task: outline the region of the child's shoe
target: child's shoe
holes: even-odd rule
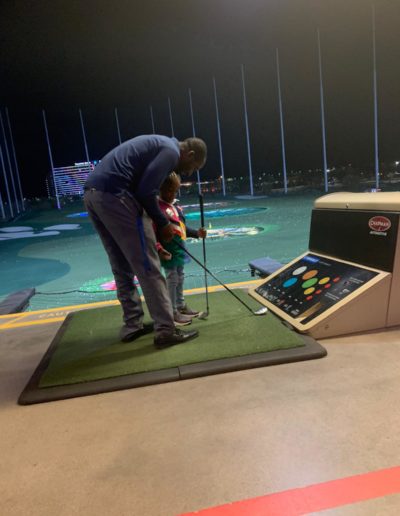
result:
[[[201,313],[198,311],[193,310],[186,304],[182,307],[178,308],[178,310],[180,313],[181,314],[192,317],[196,317]]]
[[[175,326],[185,326],[191,324],[192,320],[192,317],[183,314],[178,311],[177,311],[173,313],[174,318],[174,322]]]

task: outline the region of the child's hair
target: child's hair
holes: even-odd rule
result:
[[[162,184],[160,188],[160,191],[172,189],[176,189],[177,191],[180,187],[180,183],[181,184],[179,175],[174,172],[171,172],[167,177]]]

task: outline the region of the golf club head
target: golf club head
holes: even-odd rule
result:
[[[266,307],[261,307],[261,308],[253,312],[254,315],[259,316],[265,315],[268,312],[268,308]]]
[[[197,319],[199,319],[203,320],[207,319],[209,314],[208,311],[201,311],[197,317]]]

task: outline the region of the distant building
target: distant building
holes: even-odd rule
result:
[[[98,162],[94,161],[95,162],[80,162],[70,166],[54,168],[51,176],[50,174],[46,180],[47,193],[49,197],[58,196],[58,197],[69,196],[83,196],[83,187],[88,176]]]

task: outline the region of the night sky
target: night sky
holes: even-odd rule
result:
[[[41,110],[46,110],[55,166],[62,166],[85,160],[78,110],[83,110],[90,158],[99,159],[118,142],[113,108],[118,108],[122,139],[152,132],[149,105],[153,106],[156,132],[171,135],[167,97],[171,98],[175,137],[182,139],[192,134],[188,89],[192,90],[196,134],[207,141],[210,159],[201,175],[208,180],[220,175],[219,159],[212,77],[216,79],[219,105],[226,177],[248,175],[240,65],[244,64],[254,174],[280,170],[282,166],[275,55],[275,49],[279,47],[288,170],[323,166],[322,158],[317,37],[317,27],[321,32],[326,117],[328,166],[350,163],[373,170],[374,155],[372,59],[372,13],[370,0],[191,0],[147,1],[73,0],[68,1],[19,0],[0,2],[0,34],[1,44],[0,79],[1,105],[9,109],[25,196],[40,195],[45,192],[45,178],[50,170]],[[400,2],[396,0],[376,0],[380,161],[400,160]]]

